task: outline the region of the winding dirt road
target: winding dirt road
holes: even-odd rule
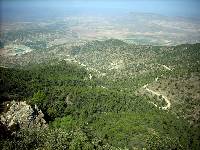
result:
[[[147,84],[142,87],[148,91],[148,92],[158,96],[162,96],[162,97],[165,101],[167,104],[166,106],[160,107],[158,108],[165,110],[170,109],[171,105],[171,103],[169,99],[165,96],[161,94],[158,92],[152,90],[148,88],[147,89],[148,84]],[[155,104],[153,105],[157,107],[157,105],[152,102],[151,103]]]

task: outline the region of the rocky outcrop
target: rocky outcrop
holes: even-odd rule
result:
[[[6,107],[6,111],[1,114],[0,117],[0,122],[8,128],[8,129],[13,131],[17,129],[18,128],[24,128],[41,127],[47,127],[46,121],[44,119],[44,115],[41,110],[40,111],[36,105],[35,106],[34,108],[33,108],[24,101],[20,102],[13,101],[4,106]]]

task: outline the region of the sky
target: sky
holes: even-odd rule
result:
[[[154,13],[169,16],[189,17],[200,18],[200,10],[199,12],[200,4],[200,0],[1,0],[1,18],[8,18],[13,19],[22,17],[30,18],[34,17],[55,16],[60,16],[72,13],[96,12],[101,13],[109,13],[113,12],[120,13],[137,12]]]

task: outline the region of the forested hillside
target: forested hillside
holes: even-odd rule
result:
[[[174,46],[156,46],[128,44],[119,40],[111,39],[104,41],[94,41],[82,45],[66,47],[67,46],[62,44],[56,47],[55,51],[48,50],[44,51],[33,51],[20,55],[6,57],[2,56],[1,63],[0,74],[1,106],[10,101],[26,101],[32,108],[36,105],[44,114],[44,118],[48,124],[48,128],[28,128],[9,130],[7,134],[1,135],[1,141],[2,149],[113,149],[140,149],[144,148],[149,149],[199,149],[200,127],[199,122],[200,78],[199,73],[200,44],[189,44]]]

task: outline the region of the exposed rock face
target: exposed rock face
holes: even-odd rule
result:
[[[46,121],[43,119],[44,115],[41,110],[38,109],[36,105],[35,108],[33,108],[24,101],[20,102],[13,101],[6,105],[8,106],[5,107],[8,107],[7,111],[2,113],[0,117],[0,121],[10,130],[14,130],[17,128],[23,128],[40,127],[47,127]]]

